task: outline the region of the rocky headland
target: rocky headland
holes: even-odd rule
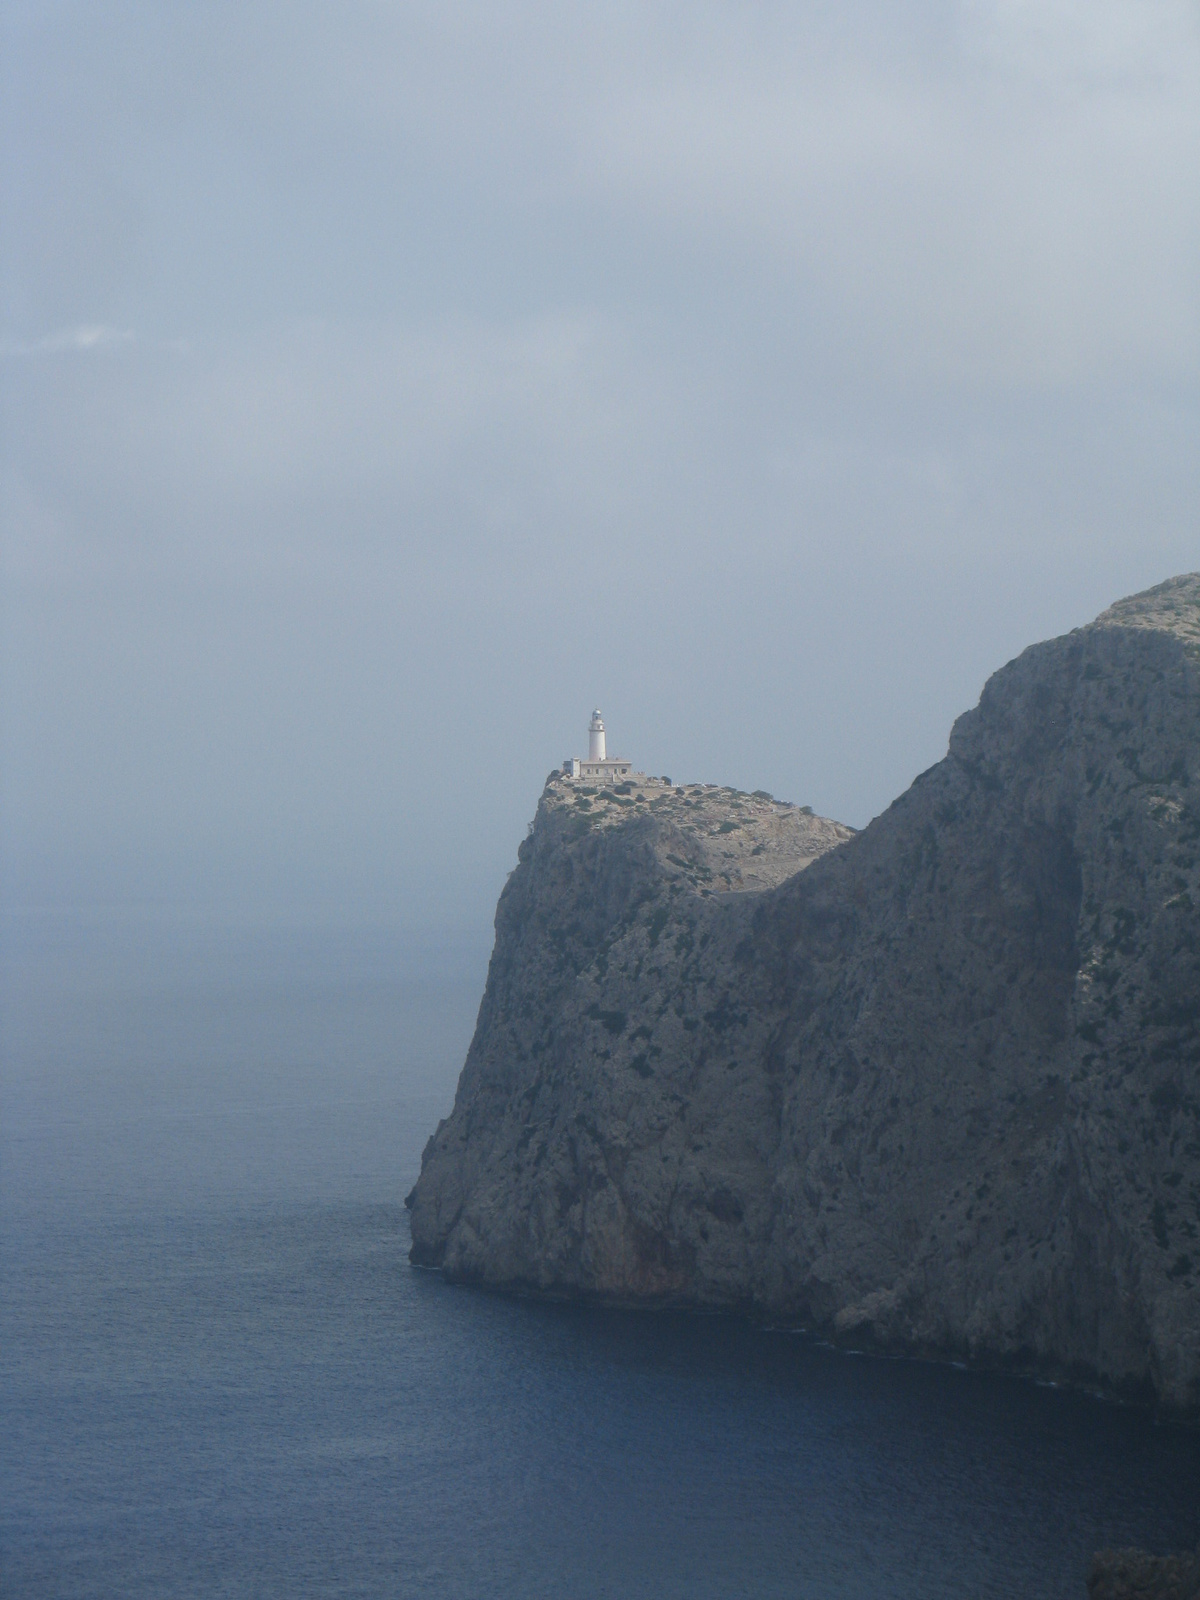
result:
[[[1200,573],[1115,604],[1090,626],[1029,649],[995,674],[952,732],[947,755],[861,833],[757,793],[647,781],[604,792],[552,774],[499,904],[489,977],[453,1111],[430,1140],[410,1203],[414,1259],[461,1281],[561,1295],[741,1309],[864,1345],[1022,1365],[1142,1393],[1183,1412],[1200,1408]]]

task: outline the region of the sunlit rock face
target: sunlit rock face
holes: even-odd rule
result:
[[[1200,1406],[1200,578],[1189,575],[1115,605],[1087,628],[1030,649],[991,678],[977,707],[956,722],[947,756],[861,833],[758,795],[648,785],[601,796],[552,777],[499,905],[489,979],[453,1112],[430,1141],[412,1197],[413,1258],[459,1280],[628,1301],[741,1307],[861,1343],[1027,1364],[1141,1388],[1182,1409]]]

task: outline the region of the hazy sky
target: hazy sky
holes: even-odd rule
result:
[[[449,925],[486,922],[550,766],[583,749],[588,712],[601,704],[615,752],[656,773],[761,787],[861,826],[945,750],[948,727],[993,670],[1027,644],[1085,622],[1113,599],[1200,563],[1200,12],[1194,0],[1000,0],[806,4],[319,3],[5,3],[3,135],[4,881],[10,903],[180,902],[247,914]]]

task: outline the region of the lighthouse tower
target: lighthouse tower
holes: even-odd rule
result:
[[[644,774],[634,775],[631,763],[623,758],[607,757],[605,725],[599,707],[593,712],[588,729],[588,754],[586,761],[576,756],[563,763],[562,773],[565,777],[584,780],[589,783],[614,784],[624,782],[634,776],[644,780]]]

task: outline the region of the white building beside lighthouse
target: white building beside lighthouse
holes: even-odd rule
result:
[[[565,776],[584,780],[594,783],[615,783],[628,779],[632,774],[632,764],[623,758],[608,758],[606,751],[606,730],[601,713],[598,707],[593,713],[588,729],[588,755],[586,760],[576,757],[564,762],[562,770]]]

